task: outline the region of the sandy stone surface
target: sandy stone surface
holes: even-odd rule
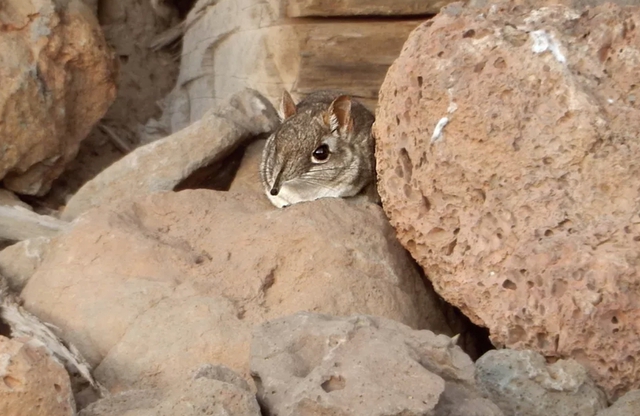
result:
[[[415,328],[425,328],[451,334],[434,293],[426,288],[407,253],[397,241],[380,207],[331,198],[280,209],[274,208],[262,194],[216,192],[207,190],[188,191],[162,193],[122,201],[91,210],[77,219],[73,229],[53,239],[47,256],[22,292],[26,309],[61,328],[63,337],[74,343],[95,368],[95,377],[113,391],[169,385],[184,376],[184,372],[204,363],[222,363],[248,377],[250,329],[259,322],[303,310],[339,315],[361,313],[389,317]]]

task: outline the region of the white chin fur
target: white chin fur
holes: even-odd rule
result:
[[[316,189],[307,190],[301,189],[296,189],[295,185],[285,183],[282,186],[278,195],[274,196],[270,194],[269,190],[266,190],[266,195],[275,207],[281,208],[301,202],[310,201],[327,197],[347,197],[352,196],[358,192],[348,185],[342,185],[329,189],[324,189],[320,190]]]
[[[267,191],[266,194],[271,203],[278,208],[282,208],[286,206],[290,205],[290,203],[279,196],[279,195],[275,196],[271,195],[269,191]]]

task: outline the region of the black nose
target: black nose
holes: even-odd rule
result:
[[[274,187],[270,190],[270,194],[273,196],[277,196],[279,192],[279,189]]]

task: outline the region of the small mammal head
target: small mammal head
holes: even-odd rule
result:
[[[356,195],[373,180],[375,167],[374,156],[374,146],[371,130],[373,115],[361,104],[345,95],[328,91],[320,91],[309,95],[296,106],[290,95],[285,91],[282,98],[281,109],[282,124],[270,137],[265,145],[260,171],[266,194],[275,206],[282,207],[300,202],[326,197],[347,197]]]

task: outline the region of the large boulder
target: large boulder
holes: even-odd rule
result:
[[[551,357],[572,357],[585,365],[598,383],[613,397],[640,384],[640,293],[637,289],[640,282],[640,99],[637,88],[640,83],[640,9],[605,5],[580,13],[560,5],[533,10],[520,6],[491,5],[484,9],[466,9],[454,3],[412,33],[382,86],[374,133],[377,138],[379,189],[385,210],[400,239],[429,276],[437,292],[479,324],[489,328],[494,343],[520,349],[529,348]]]
[[[391,318],[415,328],[429,328],[437,332],[450,333],[434,293],[425,286],[407,253],[398,242],[381,209],[376,205],[332,198],[296,205],[283,210],[273,208],[263,194],[220,192],[205,190],[187,190],[177,193],[169,192],[116,201],[88,211],[75,220],[73,229],[52,239],[47,256],[22,292],[26,308],[60,328],[62,337],[73,343],[96,369],[94,374],[97,380],[113,391],[135,388],[163,387],[184,379],[186,371],[205,363],[222,363],[248,376],[250,328],[262,321],[303,310],[339,315],[363,313]]]
[[[94,124],[104,115],[115,96],[116,61],[105,40],[95,16],[82,0],[7,0],[0,11],[0,78],[3,82],[0,86],[0,131],[0,176],[6,188],[22,194],[41,195],[48,191],[53,180],[57,178],[76,154],[80,143],[89,133]]]

